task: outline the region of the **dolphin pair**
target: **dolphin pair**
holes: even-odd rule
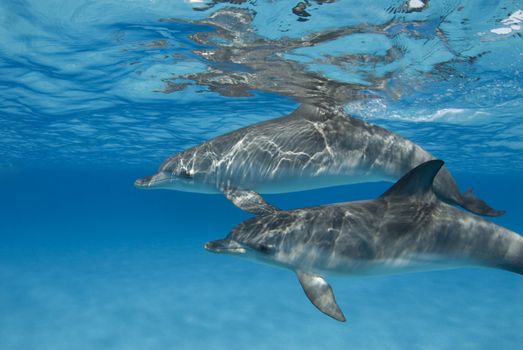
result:
[[[345,317],[337,303],[332,289],[322,276],[329,274],[360,275],[373,275],[474,266],[496,267],[523,275],[523,237],[498,225],[458,209],[440,200],[435,194],[437,189],[435,180],[445,171],[441,160],[431,160],[416,167],[404,176],[378,199],[337,204],[285,211],[275,211],[271,208],[258,208],[258,212],[273,212],[246,221],[235,227],[225,239],[205,243],[205,248],[211,252],[232,254],[294,270],[307,297],[321,311],[339,321],[345,321]]]
[[[223,193],[238,207],[255,215],[273,213],[277,209],[267,204],[258,193],[278,193],[373,181],[394,181],[416,166],[435,157],[412,142],[384,129],[350,117],[339,111],[328,110],[309,105],[302,105],[289,115],[239,129],[211,140],[170,157],[160,167],[156,174],[136,180],[135,186],[145,189],[161,188],[204,193]],[[495,210],[473,195],[472,191],[461,193],[448,170],[444,167],[435,178],[434,191],[440,199],[451,204],[456,204],[474,213],[490,216],[503,215],[502,211]]]

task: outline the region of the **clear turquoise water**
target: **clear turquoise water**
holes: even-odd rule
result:
[[[221,196],[165,191],[138,191],[132,185],[135,178],[151,173],[168,155],[233,129],[290,112],[299,102],[314,101],[342,104],[346,111],[406,136],[446,161],[463,189],[470,186],[494,207],[508,211],[495,221],[517,232],[523,233],[522,89],[523,43],[514,14],[523,7],[516,1],[431,1],[424,11],[409,12],[407,1],[374,2],[342,1],[320,5],[311,1],[308,20],[299,22],[291,10],[294,1],[251,1],[239,5],[218,3],[204,11],[193,11],[204,4],[179,1],[5,1],[0,4],[0,238],[0,349],[321,349],[518,349],[523,341],[523,279],[518,275],[491,269],[466,269],[366,278],[329,278],[348,321],[341,325],[318,312],[308,301],[292,272],[205,252],[204,242],[224,237],[234,225],[249,217]],[[389,186],[386,182],[271,196],[267,200],[283,208],[375,197]],[[511,28],[508,34],[497,34],[499,28]]]

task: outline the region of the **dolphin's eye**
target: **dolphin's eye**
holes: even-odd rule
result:
[[[275,249],[273,245],[269,245],[265,244],[262,243],[257,246],[257,250],[262,253],[265,254],[273,254]]]
[[[181,169],[178,175],[178,176],[186,178],[192,178],[192,177],[186,169]]]

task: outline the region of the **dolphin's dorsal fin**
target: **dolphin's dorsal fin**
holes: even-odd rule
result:
[[[406,196],[423,197],[429,194],[433,194],[432,185],[435,177],[444,163],[442,160],[431,160],[417,166],[411,170],[399,180],[379,198],[398,196]]]
[[[264,215],[271,214],[279,210],[277,208],[267,203],[258,193],[253,191],[232,189],[228,189],[223,191],[226,197],[230,200],[239,208],[255,215]]]
[[[337,320],[345,323],[345,317],[336,302],[334,294],[330,285],[320,276],[314,274],[297,271],[297,275],[301,285],[306,295],[309,299],[320,311]]]
[[[296,114],[306,114],[304,115],[310,114],[318,113],[319,109],[318,107],[311,104],[307,104],[305,103],[300,105],[291,113]]]
[[[311,120],[315,120],[319,119],[322,120],[325,118],[324,113],[325,112],[321,107],[310,104],[301,104],[298,108],[291,113],[291,117],[292,116],[296,118]]]

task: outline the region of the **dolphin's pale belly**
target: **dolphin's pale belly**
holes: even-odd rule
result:
[[[257,192],[265,194],[290,192],[337,186],[370,182],[385,181],[391,181],[390,177],[376,173],[371,174],[363,173],[356,175],[340,175],[338,174],[317,176],[319,175],[308,174],[297,177],[290,176],[281,178],[265,180],[263,179],[256,179],[252,184],[250,188],[252,188]]]
[[[414,252],[410,254],[407,253],[400,257],[396,256],[388,258],[384,257],[376,259],[355,259],[350,256],[341,256],[309,247],[303,247],[299,248],[295,247],[291,252],[281,252],[276,255],[273,263],[294,269],[312,272],[323,275],[349,275],[357,276],[384,275],[437,270],[442,270],[458,268],[467,266],[478,265],[475,262],[451,258],[437,254],[421,254]]]
[[[434,255],[413,255],[407,257],[386,259],[380,259],[369,261],[345,259],[327,259],[327,264],[319,264],[315,266],[311,266],[309,270],[311,270],[317,273],[327,275],[346,275],[363,276],[399,274],[404,273],[452,269],[475,265],[471,262],[461,261],[449,259],[442,256]]]

